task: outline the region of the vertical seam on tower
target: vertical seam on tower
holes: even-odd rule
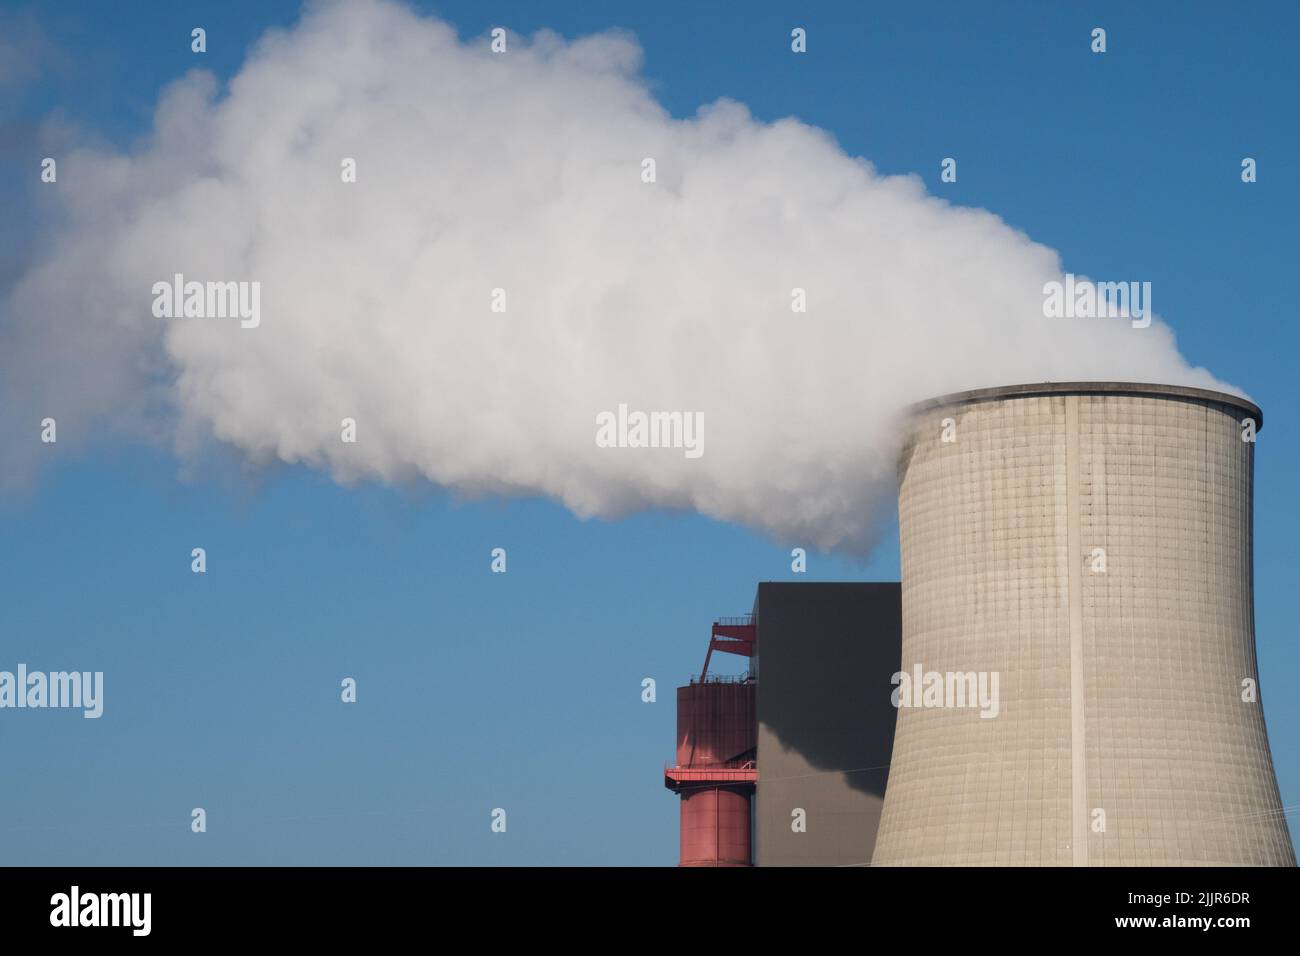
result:
[[[1074,866],[1086,866],[1088,862],[1087,845],[1086,774],[1084,677],[1083,670],[1082,583],[1082,556],[1080,524],[1080,483],[1079,396],[1067,395],[1065,399],[1066,423],[1066,490],[1069,609],[1071,738],[1071,831],[1072,862]]]

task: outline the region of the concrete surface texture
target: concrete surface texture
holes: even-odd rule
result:
[[[1243,419],[1263,425],[1258,408],[1235,397],[1188,389],[1103,383],[983,390],[920,405],[899,464],[903,671],[939,676],[932,695],[913,691],[900,709],[873,864],[937,865],[1294,865],[1295,858],[1279,798],[1261,702],[1254,633],[1252,543],[1253,443]],[[962,682],[997,674],[996,717],[959,699]]]

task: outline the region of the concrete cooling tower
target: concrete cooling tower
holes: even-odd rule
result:
[[[902,592],[902,668],[896,676],[896,735],[873,864],[939,865],[1294,865],[1295,858],[1279,797],[1261,705],[1254,637],[1252,532],[1254,431],[1263,426],[1260,409],[1242,398],[1193,388],[1113,383],[1010,386],[957,394],[918,406],[899,467]]]

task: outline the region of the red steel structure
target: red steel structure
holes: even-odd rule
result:
[[[714,623],[702,673],[677,691],[677,748],[675,765],[665,769],[665,786],[681,797],[680,836],[680,866],[753,866],[752,829],[752,802],[758,774],[755,761],[757,744],[756,681],[747,673],[738,677],[709,677],[708,669],[714,650],[753,658],[756,652],[756,627],[751,617],[720,619]]]

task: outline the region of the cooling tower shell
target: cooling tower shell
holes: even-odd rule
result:
[[[944,397],[915,408],[899,467],[903,666],[907,672],[998,675],[997,716],[982,717],[979,706],[901,706],[873,863],[929,865],[1295,865],[1273,768],[1261,702],[1254,636],[1252,510],[1254,445],[1245,419],[1262,428],[1260,408],[1239,397],[1194,388],[1120,383],[1068,383],[986,389]]]

